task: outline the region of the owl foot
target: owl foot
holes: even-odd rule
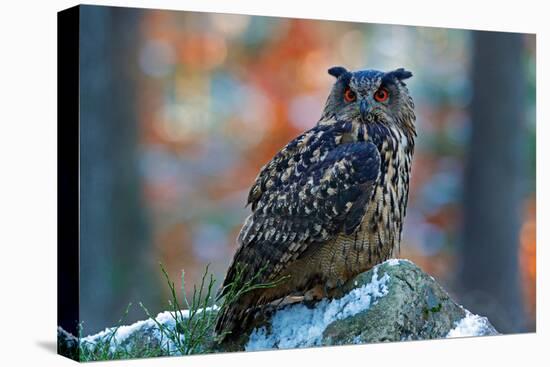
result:
[[[348,290],[349,290],[347,285],[349,284],[349,280],[348,282],[339,279],[336,281],[329,285],[328,282],[325,287],[326,297],[330,299],[339,298],[343,297]]]
[[[306,292],[305,293],[303,297],[305,302],[317,301],[325,297],[325,291],[324,287],[320,285],[316,285],[316,286],[312,288]]]
[[[283,307],[290,304],[298,303],[304,301],[304,296],[299,296],[291,295],[286,297],[285,297],[280,300],[276,303],[276,307]]]

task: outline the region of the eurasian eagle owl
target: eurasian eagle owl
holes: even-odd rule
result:
[[[320,296],[331,296],[332,291],[366,270],[387,259],[399,248],[409,189],[409,178],[416,134],[414,104],[403,81],[413,75],[402,68],[387,72],[374,70],[348,71],[342,67],[333,67],[327,71],[337,79],[329,95],[320,119],[316,125],[290,142],[271,159],[261,170],[249,192],[248,201],[252,210],[238,236],[239,247],[225,278],[221,294],[225,293],[228,284],[234,282],[239,266],[243,269],[242,280],[246,281],[256,276],[261,283],[284,279],[274,287],[254,290],[244,294],[220,310],[216,327],[217,333],[223,330],[235,333],[245,326],[253,311],[264,305],[291,295]]]

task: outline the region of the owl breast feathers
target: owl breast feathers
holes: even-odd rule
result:
[[[250,190],[248,199],[252,212],[245,222],[238,237],[239,247],[224,280],[221,295],[225,295],[238,276],[242,283],[252,279],[259,283],[276,282],[274,286],[252,290],[227,303],[219,313],[216,327],[217,333],[228,332],[234,336],[249,323],[251,317],[262,306],[292,295],[310,295],[314,289],[323,289],[322,296],[331,296],[331,291],[390,256],[399,245],[408,192],[409,176],[415,137],[413,104],[403,80],[413,75],[401,68],[387,73],[371,70],[349,72],[340,66],[328,70],[336,79],[319,123],[290,142],[263,167]]]

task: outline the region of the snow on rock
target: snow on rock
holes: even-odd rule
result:
[[[395,266],[399,265],[399,259],[390,259],[385,262],[390,266]]]
[[[172,340],[162,333],[157,324],[163,325],[168,330],[173,330],[176,326],[176,315],[179,322],[189,317],[189,310],[182,310],[176,314],[171,311],[165,311],[158,314],[154,320],[151,318],[139,321],[129,325],[124,325],[117,327],[108,328],[96,334],[80,338],[80,345],[93,349],[100,342],[110,342],[109,348],[113,352],[122,346],[131,338],[141,334],[142,335],[147,334],[158,343],[160,347],[167,351],[169,351],[173,354],[177,354],[178,349]],[[207,312],[214,311],[218,311],[218,306],[205,308]],[[179,334],[180,342],[184,343],[184,338],[183,334]],[[200,313],[204,310],[200,309],[196,313]]]
[[[488,331],[494,328],[490,324],[487,318],[477,315],[466,310],[466,316],[457,322],[455,323],[455,327],[449,331],[446,337],[448,338],[463,337],[477,336],[488,335]]]
[[[98,342],[110,341],[110,350],[113,351],[122,344],[130,337],[134,335],[139,331],[149,330],[153,338],[162,343],[161,347],[171,350],[175,350],[173,342],[167,338],[163,336],[156,323],[153,319],[149,318],[149,319],[139,321],[133,324],[120,326],[117,328],[107,328],[99,333],[81,338],[80,341],[81,345],[88,347],[93,349]],[[157,322],[169,328],[175,328],[175,312],[166,311],[158,314],[155,318]],[[182,310],[177,316],[179,320],[188,317],[188,310]]]
[[[386,264],[390,266],[397,266],[401,264],[403,262],[405,262],[409,264],[413,264],[409,259],[399,258],[393,258],[387,260],[380,265],[385,264]]]
[[[387,294],[389,277],[386,272],[382,277],[378,277],[378,267],[374,267],[371,282],[352,290],[342,298],[330,300],[326,299],[316,304],[312,309],[302,304],[292,305],[276,312],[271,320],[270,332],[264,327],[253,330],[245,347],[245,351],[252,351],[278,348],[282,349],[313,346],[320,345],[324,330],[335,321],[350,317],[367,310],[380,298]]]

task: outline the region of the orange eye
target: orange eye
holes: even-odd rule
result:
[[[356,94],[348,87],[347,87],[344,93],[344,100],[349,103],[350,102],[352,102],[356,100]]]
[[[375,100],[379,102],[383,102],[387,100],[389,96],[389,93],[387,89],[382,87],[383,88],[378,89],[376,93],[374,95]]]

